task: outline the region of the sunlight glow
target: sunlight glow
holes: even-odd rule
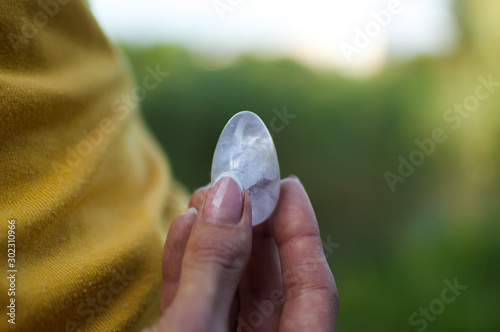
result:
[[[382,68],[389,58],[408,57],[423,54],[444,54],[453,50],[457,34],[454,19],[449,8],[449,0],[359,0],[355,1],[339,0],[332,1],[322,0],[301,1],[297,0],[279,0],[271,2],[262,0],[173,0],[169,1],[155,0],[90,0],[91,8],[105,32],[114,40],[140,44],[149,44],[159,42],[171,43],[186,46],[197,51],[227,58],[250,52],[270,56],[290,56],[315,67],[329,67],[350,73],[370,73]],[[367,43],[349,58],[341,48],[342,43],[353,44],[358,29],[364,31],[371,23],[372,35]],[[389,7],[399,4],[398,14],[383,18]],[[382,23],[377,23],[374,14],[382,12]],[[380,31],[375,30],[376,24],[380,25]]]

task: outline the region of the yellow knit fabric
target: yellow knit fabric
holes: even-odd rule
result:
[[[126,65],[104,37],[84,1],[72,0],[0,0],[0,267],[0,331],[136,331],[152,323],[158,316],[161,279],[161,254],[168,226],[173,217],[186,208],[187,194],[172,181],[164,157],[145,128],[135,105],[129,106],[123,102],[123,96],[132,95],[134,84],[127,76]],[[15,297],[8,294],[10,283],[7,261],[8,224],[13,219],[15,224]],[[15,298],[15,325],[8,322],[8,315],[11,298]]]

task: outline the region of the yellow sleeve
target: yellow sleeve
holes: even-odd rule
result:
[[[135,102],[138,89],[128,77],[125,64],[103,35],[84,1],[55,0],[33,1],[5,0],[0,2],[0,254],[2,268],[0,282],[0,331],[136,331],[153,322],[158,316],[161,279],[161,254],[168,226],[173,217],[186,208],[187,195],[172,179],[163,154],[150,136],[141,119]],[[151,76],[142,82],[152,85],[165,79],[162,69],[152,63],[150,70]],[[8,267],[8,238],[15,246],[15,265]],[[13,298],[15,302],[15,325],[9,322],[9,306]],[[15,223],[14,240],[8,235],[9,225]],[[9,291],[14,280],[14,295]]]

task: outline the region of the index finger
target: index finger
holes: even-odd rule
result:
[[[290,179],[284,179],[281,184],[280,198],[276,209],[271,217],[272,230],[279,252],[282,273],[284,294],[286,301],[283,309],[280,330],[293,331],[335,331],[336,317],[338,306],[338,295],[334,279],[323,252],[319,229],[313,209],[306,192],[298,180]]]

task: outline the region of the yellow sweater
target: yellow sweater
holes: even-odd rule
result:
[[[158,316],[161,279],[161,253],[169,224],[173,217],[186,208],[187,196],[172,180],[164,157],[145,128],[133,100],[138,90],[130,79],[124,62],[103,35],[83,0],[44,0],[40,1],[0,0],[0,262],[0,331],[136,331],[152,323]],[[151,76],[143,83],[153,86],[167,77],[153,64],[150,69]]]

